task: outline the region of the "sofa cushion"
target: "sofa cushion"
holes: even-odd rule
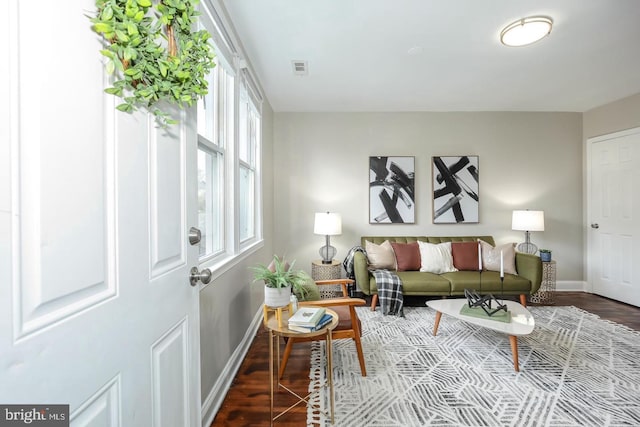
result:
[[[531,281],[521,276],[509,274],[505,274],[503,287],[501,284],[499,272],[493,271],[484,271],[483,270],[479,289],[482,294],[492,293],[495,296],[500,296],[502,292],[506,295],[515,295],[525,293],[530,293],[531,289]]]
[[[449,242],[434,244],[421,241],[418,241],[420,251],[421,263],[420,272],[430,272],[428,273],[440,274],[453,271],[457,271],[453,264],[453,259],[451,253],[451,243]]]
[[[395,270],[396,266],[396,261],[394,252],[390,242],[386,240],[381,244],[379,245],[369,241],[365,241],[365,250],[367,254],[369,269],[388,269]]]
[[[483,269],[491,271],[500,271],[500,267],[501,253],[503,258],[504,273],[513,274],[517,274],[515,263],[515,243],[510,243],[497,246],[495,248],[491,245],[483,241],[480,241],[481,247]]]
[[[481,272],[477,271],[462,271],[445,273],[441,275],[441,277],[447,279],[450,283],[452,295],[464,295],[464,289],[479,289]]]
[[[397,272],[403,284],[403,295],[441,295],[450,293],[450,284],[448,280],[439,275],[426,272],[412,271]]]
[[[451,242],[451,248],[454,267],[461,271],[481,271],[481,264],[479,256],[479,244],[476,242]]]
[[[394,252],[398,271],[418,271],[421,267],[421,258],[418,244],[417,242],[409,243],[398,243],[392,242],[391,244]]]

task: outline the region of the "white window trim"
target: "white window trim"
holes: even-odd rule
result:
[[[262,117],[262,105],[263,97],[260,89],[237,49],[231,34],[224,27],[223,21],[214,9],[210,8],[205,2],[200,2],[202,23],[211,34],[219,64],[233,76],[234,80],[233,133],[232,142],[225,146],[223,151],[224,175],[223,203],[225,207],[223,228],[225,236],[224,250],[203,257],[199,259],[200,268],[209,268],[212,272],[212,279],[218,277],[264,246],[263,228],[262,161],[263,122]],[[255,158],[254,177],[254,236],[240,243],[238,213],[240,162],[238,158],[240,115],[240,92],[243,85],[249,98],[249,108],[253,108],[258,115],[259,127],[254,154]],[[199,135],[199,139],[208,150],[215,149],[215,144],[207,144],[207,139]],[[201,290],[209,285],[201,284]]]

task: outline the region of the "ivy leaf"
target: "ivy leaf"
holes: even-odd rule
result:
[[[115,67],[114,60],[109,60],[106,65],[106,73],[110,75],[114,73],[115,69]]]
[[[94,23],[93,29],[98,33],[107,33],[112,31],[112,27],[109,24],[100,22],[95,24]]]
[[[144,17],[144,11],[141,10],[136,13],[135,14],[133,18],[136,22],[141,22]]]
[[[150,0],[137,0],[137,4],[142,7],[150,7],[152,4]]]
[[[133,111],[133,107],[129,104],[128,103],[124,103],[123,104],[119,104],[117,107],[116,105],[116,109],[120,111],[130,113]]]
[[[132,23],[128,23],[127,26],[127,31],[129,35],[129,36],[133,36],[139,34],[138,30],[136,25]]]
[[[121,96],[122,94],[122,89],[121,89],[114,87],[109,87],[111,88],[106,88],[104,91],[109,94],[114,95]]]
[[[100,17],[101,17],[102,20],[107,21],[111,20],[113,16],[113,9],[109,6],[108,6],[103,9],[103,10]]]
[[[162,77],[166,77],[167,75],[167,68],[163,63],[159,63],[159,69]]]
[[[118,39],[119,40],[122,42],[128,42],[129,40],[129,38],[124,31],[117,29],[116,28],[115,32]]]
[[[130,47],[126,47],[124,50],[124,58],[129,61],[129,60],[136,59],[137,55],[137,54],[136,50]]]

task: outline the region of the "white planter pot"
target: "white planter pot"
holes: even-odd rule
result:
[[[290,300],[291,292],[291,287],[281,288],[270,288],[265,286],[264,290],[265,294],[265,305],[269,307],[274,308],[283,307],[289,304]]]

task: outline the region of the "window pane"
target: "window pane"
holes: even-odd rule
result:
[[[242,241],[254,237],[255,232],[254,227],[254,172],[244,166],[240,166],[240,178],[239,193],[240,191],[239,209],[240,223],[239,221],[240,239]]]
[[[222,156],[218,153],[206,151],[198,149],[198,220],[199,228],[202,233],[202,237],[199,247],[199,252],[200,256],[205,256],[213,254],[222,250],[224,241],[223,230],[223,213],[221,185]]]
[[[217,96],[215,82],[217,78],[218,68],[216,65],[207,77],[208,87],[208,93],[203,98],[198,100],[197,107],[197,120],[198,134],[203,136],[210,141],[215,143],[214,134],[215,136],[215,119],[214,114],[215,104],[215,100]]]

